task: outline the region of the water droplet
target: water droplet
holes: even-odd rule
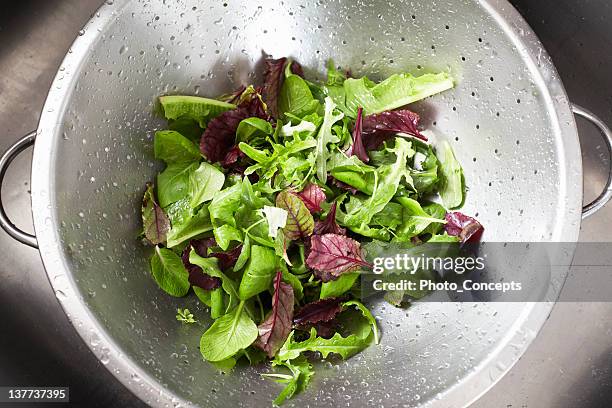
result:
[[[123,54],[124,53],[128,50],[128,47],[126,45],[122,45],[119,50],[119,54]]]

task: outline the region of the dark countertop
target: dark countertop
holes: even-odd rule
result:
[[[0,332],[0,385],[70,386],[71,406],[104,407],[110,406],[137,407],[143,406],[100,364],[74,331],[57,302],[49,284],[37,251],[22,245],[0,231],[0,314],[3,320]],[[476,403],[474,407],[608,407],[612,396],[612,303],[558,303],[543,329],[520,361],[494,388]],[[0,0],[0,149],[4,150],[22,135],[35,129],[46,94],[58,66],[78,31],[102,1],[98,0],[24,0],[17,2]],[[530,23],[551,55],[562,77],[571,100],[592,110],[608,123],[612,125],[612,24],[612,3],[607,0],[513,0],[514,4]],[[10,168],[2,191],[9,215],[19,226],[32,231],[29,200],[29,179],[31,154],[23,154]],[[610,161],[597,130],[579,121],[585,171],[585,199],[593,199],[604,186]],[[582,224],[581,241],[612,241],[612,204]]]

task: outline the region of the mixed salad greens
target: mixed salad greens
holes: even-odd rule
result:
[[[462,170],[448,142],[432,147],[419,129],[419,116],[404,106],[453,87],[453,79],[446,73],[421,75],[395,74],[377,84],[366,77],[354,78],[328,63],[326,82],[316,83],[305,79],[300,65],[285,58],[267,60],[263,87],[242,87],[234,93],[214,99],[177,95],[159,97],[159,104],[169,128],[154,134],[154,154],[167,165],[153,184],[147,185],[142,206],[144,237],[155,249],[150,263],[153,278],[163,291],[180,298],[192,291],[209,309],[213,322],[200,339],[202,357],[227,373],[240,359],[256,364],[270,358],[275,372],[264,374],[285,386],[274,401],[277,405],[306,388],[313,373],[311,357],[336,355],[345,359],[380,339],[376,319],[358,299],[359,273],[369,269],[377,247],[400,244],[407,248],[426,242],[463,242],[477,239],[483,228],[475,219],[449,210],[461,206],[465,197]],[[197,322],[188,310],[178,310],[177,319],[185,324]],[[399,306],[406,293],[393,293],[387,299]]]

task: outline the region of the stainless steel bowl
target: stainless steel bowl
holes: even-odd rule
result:
[[[206,323],[182,328],[174,318],[176,307],[188,307],[200,318],[207,314],[194,298],[176,299],[164,295],[149,276],[146,251],[137,241],[140,199],[144,183],[152,179],[159,166],[153,159],[151,135],[165,125],[151,113],[156,96],[169,92],[213,96],[260,77],[262,51],[277,56],[293,56],[309,69],[306,75],[317,76],[329,56],[355,73],[380,78],[397,71],[420,72],[450,70],[458,80],[458,88],[412,107],[421,113],[432,137],[450,140],[464,168],[469,189],[466,212],[475,213],[486,226],[485,241],[576,241],[581,217],[582,187],[581,155],[572,110],[552,62],[531,30],[506,0],[380,1],[257,2],[145,1],[109,0],[80,33],[57,73],[45,105],[37,132],[23,138],[0,158],[0,180],[13,157],[36,139],[32,175],[32,202],[36,238],[17,230],[0,210],[0,224],[15,238],[39,249],[56,295],[80,335],[107,368],[141,399],[153,406],[267,406],[278,386],[261,378],[255,369],[243,368],[226,377],[201,360],[197,345]],[[537,333],[552,308],[553,292],[548,303],[417,303],[406,311],[377,304],[376,313],[384,334],[382,343],[340,365],[321,365],[310,388],[287,405],[306,406],[466,406],[488,389],[515,363]],[[605,192],[584,210],[589,216],[612,197],[609,181]],[[575,108],[576,112],[592,120],[612,142],[609,130],[586,110]],[[562,270],[555,278],[562,283],[565,276]]]

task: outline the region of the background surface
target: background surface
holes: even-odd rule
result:
[[[93,356],[68,322],[54,296],[42,266],[38,251],[15,242],[7,234],[0,234],[0,385],[70,386],[71,406],[104,407],[143,407]],[[520,361],[493,389],[473,405],[478,408],[493,407],[513,408],[534,407],[609,407],[612,397],[612,303],[558,303],[543,329]],[[98,0],[22,0],[17,2],[0,0],[0,152],[24,134],[36,128],[42,106],[55,72],[78,31],[102,2]],[[512,2],[532,26],[553,58],[572,101],[590,109],[612,126],[612,24],[612,3],[608,0],[513,0]],[[9,170],[2,191],[8,214],[22,228],[32,231],[29,191],[31,151],[17,159]],[[599,134],[592,126],[579,121],[585,172],[585,201],[596,197],[605,184],[610,159]],[[612,242],[612,204],[584,222],[581,231],[580,241]]]

